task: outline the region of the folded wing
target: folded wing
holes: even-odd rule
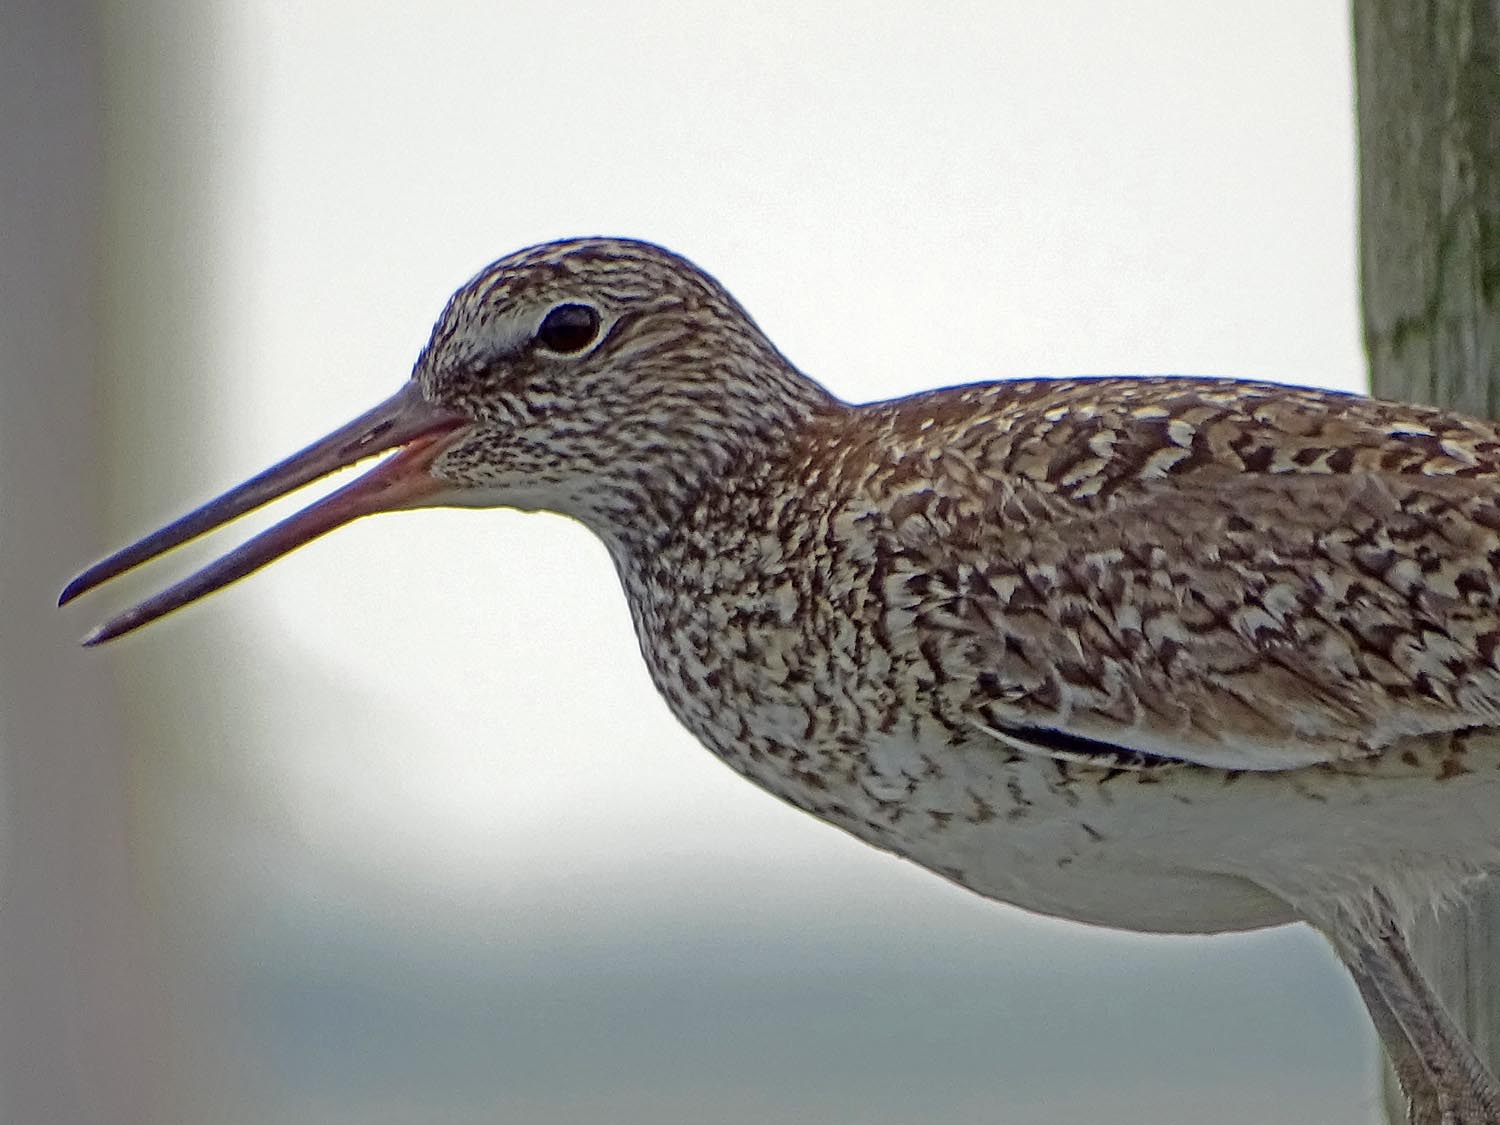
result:
[[[897,514],[895,563],[886,581],[892,628],[944,639],[924,655],[938,664],[954,652],[948,698],[971,724],[1018,748],[1072,760],[1177,761],[1229,769],[1278,770],[1377,754],[1403,736],[1500,724],[1500,505],[1500,439],[1484,424],[1434,411],[1321,392],[1204,380],[1161,380],[1057,384],[1064,401],[1037,409],[1048,383],[1019,384],[1020,411],[997,394],[992,424],[901,485],[910,502],[886,505]],[[977,476],[990,484],[985,508],[963,507]]]

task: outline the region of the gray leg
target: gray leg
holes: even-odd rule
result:
[[[1352,958],[1346,958],[1345,963],[1358,989],[1397,1077],[1401,1089],[1407,1100],[1406,1125],[1441,1125],[1442,1119],[1434,1077],[1416,1051],[1379,990],[1359,962]]]
[[[1336,949],[1352,974],[1411,1103],[1408,1120],[1423,1125],[1500,1125],[1500,1087],[1421,975],[1386,900],[1378,895],[1370,908],[1357,918],[1343,917],[1330,933]]]

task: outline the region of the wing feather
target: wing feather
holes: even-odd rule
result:
[[[1067,399],[1048,410],[1020,391],[995,405],[991,426],[958,428],[944,456],[905,476],[891,577],[893,627],[943,633],[952,667],[942,668],[969,720],[1009,745],[1039,746],[1024,730],[1056,732],[1050,752],[1073,753],[1059,739],[1087,740],[1127,753],[1231,769],[1275,770],[1370,756],[1403,737],[1500,723],[1500,506],[1500,440],[1491,428],[1455,415],[1327,393],[1199,380],[1101,380],[1086,399],[1068,382]]]

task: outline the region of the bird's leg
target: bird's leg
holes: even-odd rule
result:
[[[1344,956],[1344,961],[1352,976],[1390,1061],[1408,1105],[1406,1125],[1441,1125],[1442,1119],[1435,1078],[1417,1052],[1377,986],[1358,959]]]
[[[1366,954],[1366,965],[1373,965],[1377,982],[1399,1024],[1404,1028],[1411,1043],[1432,1074],[1438,1105],[1444,1112],[1443,1120],[1458,1123],[1482,1122],[1486,1125],[1500,1125],[1500,1087],[1484,1060],[1480,1058],[1425,979],[1393,917],[1387,912],[1373,943],[1374,955]]]
[[[1334,944],[1353,976],[1410,1101],[1409,1121],[1424,1125],[1500,1125],[1500,1087],[1419,971],[1388,902],[1380,895],[1356,918],[1346,916],[1334,930]]]

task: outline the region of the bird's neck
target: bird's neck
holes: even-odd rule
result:
[[[706,507],[722,512],[726,499],[758,490],[790,460],[796,457],[808,434],[851,408],[783,362],[774,373],[765,368],[753,391],[709,377],[679,401],[658,406],[649,444],[634,449],[629,466],[589,482],[575,514],[602,538],[623,568],[649,558],[701,517]]]

